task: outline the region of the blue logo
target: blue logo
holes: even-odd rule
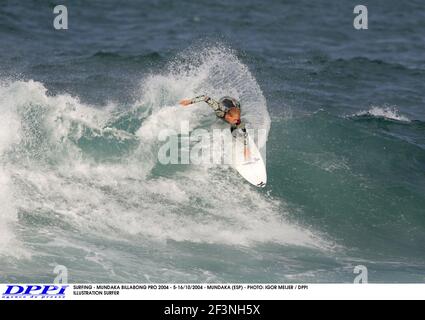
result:
[[[7,299],[24,299],[28,298],[33,299],[39,298],[46,299],[52,298],[59,299],[65,298],[65,292],[68,286],[69,285],[7,285],[6,291],[2,294],[2,298]]]

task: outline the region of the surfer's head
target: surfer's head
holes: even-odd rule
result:
[[[224,107],[225,113],[224,119],[229,123],[233,125],[239,125],[241,121],[240,118],[241,114],[240,107],[240,103],[235,99],[231,97],[227,96],[220,98],[220,102],[223,107]]]
[[[226,97],[222,97],[220,100],[221,105],[225,108],[224,109],[228,110],[231,108],[235,107],[240,109],[240,102],[235,99],[229,96],[224,96]]]
[[[232,107],[230,108],[229,108],[225,115],[224,119],[229,123],[231,124],[238,125],[241,123],[241,118],[240,120],[241,114],[240,109],[236,107]]]

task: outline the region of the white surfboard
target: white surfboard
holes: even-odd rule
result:
[[[258,187],[265,187],[267,182],[267,177],[266,168],[262,156],[254,142],[250,138],[248,134],[247,139],[247,146],[248,152],[245,152],[244,135],[239,135],[233,139],[233,148],[232,152],[233,160],[233,166],[243,178],[244,178],[250,183]]]

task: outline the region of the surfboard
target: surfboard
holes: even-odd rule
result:
[[[233,138],[232,154],[233,160],[232,166],[242,177],[250,183],[258,187],[265,187],[267,182],[267,174],[265,165],[262,156],[254,142],[247,133],[247,147],[249,151],[248,154],[245,154],[245,139],[243,135],[238,135]]]

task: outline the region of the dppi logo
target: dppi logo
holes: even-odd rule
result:
[[[55,285],[8,285],[6,291],[2,294],[2,298],[10,299],[11,298],[44,298],[42,299],[49,298],[54,298],[58,299],[65,298],[65,291],[68,285],[63,285],[59,286]]]

